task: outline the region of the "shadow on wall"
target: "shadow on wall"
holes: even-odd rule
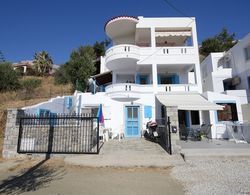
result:
[[[65,169],[61,167],[61,168],[57,166],[53,167],[45,164],[46,161],[48,161],[48,157],[46,159],[40,162],[20,175],[18,176],[12,176],[7,179],[2,181],[0,185],[0,194],[8,194],[13,195],[20,194],[25,192],[34,191],[39,190],[37,189],[48,187],[49,183],[56,180],[62,179],[63,175],[65,175]]]

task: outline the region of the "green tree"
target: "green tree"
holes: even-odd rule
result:
[[[68,63],[67,63],[63,65],[62,65],[55,71],[54,76],[54,80],[55,84],[66,84],[70,82],[70,78],[68,74],[67,69]]]
[[[51,70],[53,65],[53,61],[51,57],[48,53],[49,52],[43,51],[35,53],[34,58],[34,65],[37,72],[39,76],[44,76],[49,74],[50,70]]]
[[[111,42],[110,40],[106,39],[106,40],[99,42],[98,41],[94,43],[96,44],[93,45],[93,47],[96,57],[95,65],[96,69],[95,74],[99,74],[100,72],[100,56],[104,56],[105,54],[106,49]]]
[[[202,43],[200,50],[200,53],[205,56],[207,56],[212,52],[221,52],[229,50],[232,47],[236,44],[235,35],[235,33],[230,34],[226,28],[223,28],[221,32],[213,37],[205,39]]]
[[[96,69],[95,67],[95,63],[96,55],[94,50],[93,47],[89,46],[80,46],[79,48],[75,50],[71,53],[69,62],[65,64],[65,68],[68,76],[75,89],[81,91],[85,91],[87,87],[87,82],[90,76],[94,74]]]
[[[0,65],[0,91],[14,90],[19,88],[20,87],[19,80],[19,76],[17,72],[15,71],[14,70],[11,64],[7,62],[1,62]]]

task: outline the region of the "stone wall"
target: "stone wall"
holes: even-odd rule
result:
[[[171,124],[170,123],[171,136],[172,152],[174,154],[176,154],[180,152],[179,137],[179,129],[178,112],[178,108],[175,106],[167,106],[166,109],[166,122],[168,118],[169,117]],[[176,133],[172,133],[172,127],[176,127],[177,132]]]
[[[18,117],[23,114],[23,110],[21,110],[14,108],[12,108],[7,110],[7,119],[4,137],[4,142],[2,154],[3,158],[14,158],[18,156],[20,156],[17,152],[17,148],[19,129],[19,124]]]

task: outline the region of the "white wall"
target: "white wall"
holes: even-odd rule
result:
[[[245,57],[245,53],[244,48],[245,48],[250,45],[250,33],[249,33],[233,47],[226,53],[229,57],[230,58],[233,71],[233,76],[239,76],[241,79],[241,83],[235,87],[237,88],[235,89],[246,89],[248,98],[248,102],[250,102],[250,90],[248,85],[247,78],[248,77],[250,76],[250,60],[248,60],[246,61]]]
[[[236,103],[237,110],[238,116],[238,120],[239,122],[243,122],[242,107],[241,108],[242,103],[240,98],[236,96],[232,96],[218,93],[212,92],[205,92],[207,93],[203,93],[203,96],[207,98],[210,102],[217,103]],[[210,122],[212,125],[212,138],[222,138],[220,137],[226,136],[226,128],[224,124],[220,122],[217,121],[217,114],[216,116],[217,111],[209,111],[209,114]],[[205,118],[207,120],[206,116],[203,115]],[[225,138],[227,137],[223,137]]]
[[[66,114],[71,112],[72,108],[68,109],[66,106],[66,97],[74,97],[72,96],[61,96],[63,97],[59,97],[53,98],[45,102],[40,103],[32,106],[21,108],[26,111],[24,112],[27,114],[37,114],[39,109],[45,109],[49,110],[54,113],[62,113]],[[73,99],[72,106],[74,106],[74,101],[74,100]]]
[[[105,93],[100,92],[95,94],[88,93],[84,93],[76,94],[82,96],[81,102],[81,106],[82,108],[92,106],[99,106],[101,103],[103,106],[103,111],[105,127],[108,128],[112,128],[112,131],[117,133],[121,131],[123,132],[125,127],[125,106],[128,105],[132,105],[130,101],[126,102],[115,101],[105,94]],[[153,93],[149,93],[151,94],[141,94],[140,99],[135,101],[133,101],[133,105],[138,106],[136,105],[140,106],[140,119],[141,117],[140,126],[141,124],[140,129],[145,129],[147,121],[150,119],[144,118],[144,105],[152,106],[152,118],[155,119],[155,97]]]

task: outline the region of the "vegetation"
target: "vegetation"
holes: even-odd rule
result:
[[[206,39],[202,42],[202,45],[200,49],[200,53],[206,57],[207,56],[212,52],[221,52],[229,50],[232,47],[236,44],[235,35],[235,33],[230,34],[226,28],[223,28],[221,32],[213,37]]]
[[[40,86],[41,86],[41,79],[35,78],[27,78],[29,79],[25,79],[21,81],[21,85],[25,92],[25,99],[27,99],[31,98],[34,92],[34,88],[35,89]]]
[[[55,84],[65,84],[70,82],[73,86],[75,90],[76,89],[80,91],[85,91],[87,87],[87,82],[89,78],[91,75],[100,73],[100,56],[101,56],[105,55],[106,47],[110,44],[110,40],[106,40],[101,42],[97,42],[92,46],[81,46],[77,49],[72,52],[70,56],[70,60],[59,68],[55,73]]]
[[[39,76],[44,76],[48,75],[51,69],[52,69],[53,61],[51,57],[48,53],[49,52],[43,51],[35,53],[34,59],[34,63],[35,69],[37,72]]]
[[[15,90],[19,88],[20,87],[19,82],[19,77],[17,72],[15,71],[14,70],[11,64],[7,62],[1,62],[0,65],[0,92],[3,91],[11,90]]]

